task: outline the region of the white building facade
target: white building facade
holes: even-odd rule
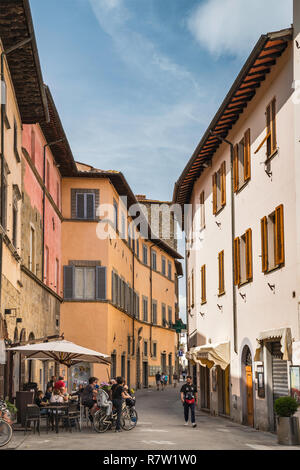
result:
[[[250,56],[175,186],[173,202],[191,205],[186,216],[186,255],[188,347],[191,371],[197,379],[200,392],[199,406],[215,414],[230,416],[235,421],[266,430],[275,430],[273,403],[277,397],[297,393],[295,378],[299,372],[300,361],[297,352],[300,339],[300,101],[297,90],[300,80],[300,8],[294,1],[294,28],[262,36]]]

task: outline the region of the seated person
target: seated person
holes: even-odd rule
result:
[[[64,399],[62,395],[61,394],[59,389],[54,389],[53,393],[50,399],[50,403],[64,403]]]
[[[52,395],[53,390],[52,386],[48,386],[45,394],[42,401],[45,402],[49,401]]]
[[[39,390],[35,399],[35,404],[40,408],[42,408],[45,404],[45,402],[43,400],[43,392],[40,390]],[[47,410],[45,409],[41,409],[40,412],[41,415],[47,414]]]
[[[69,398],[69,396],[66,390],[67,389],[63,387],[60,389],[60,393],[63,398],[64,402],[67,402]]]
[[[58,389],[65,388],[65,382],[63,381],[63,377],[61,376],[60,375],[57,382],[55,382],[54,389]]]
[[[90,414],[92,417],[97,410],[97,403],[95,391],[97,392],[95,389],[96,382],[97,378],[93,377],[89,377],[89,383],[85,388],[82,394],[82,404],[87,407],[89,408]]]

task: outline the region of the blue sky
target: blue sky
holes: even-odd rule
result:
[[[102,169],[114,169],[122,171],[136,194],[145,194],[150,198],[168,200],[172,198],[174,184],[183,169],[260,34],[290,26],[292,21],[291,0],[184,0],[30,0],[44,79],[51,89],[75,158]]]

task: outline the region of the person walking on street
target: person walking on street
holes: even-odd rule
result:
[[[189,415],[189,409],[191,412],[191,422],[193,427],[196,427],[197,425],[195,422],[195,407],[197,403],[197,388],[192,382],[192,378],[191,376],[187,376],[186,383],[182,386],[181,391],[181,400],[183,404],[184,410],[185,425],[188,425]]]
[[[165,390],[164,389],[165,379],[165,374],[163,373],[162,372],[160,381],[161,385],[161,391]]]
[[[161,379],[161,375],[160,371],[158,371],[155,376],[156,381],[157,391],[159,391],[159,387]]]
[[[178,379],[178,375],[177,372],[174,372],[173,375],[174,388],[176,388]]]
[[[183,382],[184,381],[186,380],[186,375],[187,373],[185,369],[182,371]]]

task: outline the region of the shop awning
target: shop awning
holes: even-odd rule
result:
[[[256,350],[254,361],[261,361],[261,354],[263,343],[277,339],[281,344],[281,351],[283,354],[283,360],[287,360],[292,361],[292,340],[291,329],[288,327],[285,328],[282,328],[269,330],[261,332],[258,338],[257,337],[258,346]]]
[[[187,352],[186,357],[191,360],[202,365],[209,368],[219,365],[224,371],[230,363],[230,342],[219,342],[221,343],[208,344],[192,348]]]

